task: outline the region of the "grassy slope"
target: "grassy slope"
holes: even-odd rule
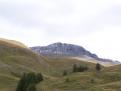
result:
[[[98,72],[95,69],[95,64],[87,62],[80,61],[67,58],[54,58],[48,57],[49,64],[53,65],[53,66],[56,70],[58,73],[56,75],[58,74],[59,77],[52,79],[47,79],[37,87],[41,87],[45,91],[76,91],[121,91],[121,71],[120,73],[121,66],[108,67],[106,68],[102,67],[102,71]],[[76,63],[77,64],[79,64],[88,65],[90,69],[86,72],[78,73],[71,73],[72,69],[72,65]],[[64,77],[62,75],[61,77],[63,70],[67,70],[69,73],[70,74]],[[69,80],[69,82],[64,81],[68,78]],[[91,81],[94,80],[94,82]]]
[[[8,44],[10,46],[13,46],[16,47],[14,46],[19,47],[26,48],[28,47],[23,44],[23,43],[13,40],[11,40],[0,38],[0,44],[6,44],[4,45]],[[10,45],[10,44],[11,44],[12,45]]]
[[[95,64],[78,60],[61,57],[62,58],[56,57],[47,57],[39,56],[27,48],[24,48],[20,46],[17,46],[13,44],[4,42],[5,41],[0,41],[0,91],[14,91],[14,90],[19,79],[19,78],[23,72],[28,72],[32,71],[37,72],[41,72],[44,74],[45,80],[37,86],[38,90],[39,91],[42,89],[45,91],[121,91],[121,67],[120,65],[107,68],[103,68],[101,72],[96,72],[95,68]],[[81,64],[86,65],[88,65],[90,69],[86,72],[78,73],[72,73],[72,67],[75,63],[79,65]],[[69,75],[63,77],[62,74],[64,70],[67,70]],[[69,82],[66,82],[65,79],[66,79],[69,78]],[[92,78],[95,81],[93,82],[92,83]]]
[[[51,66],[46,62],[45,58],[36,54],[27,48],[22,47],[17,45],[17,46],[8,42],[0,41],[0,91],[13,91],[13,89],[15,89],[16,84],[19,79],[19,78],[23,72],[31,72],[31,71],[39,73],[40,72],[44,74],[45,76],[49,74],[49,73],[53,73],[51,71]]]

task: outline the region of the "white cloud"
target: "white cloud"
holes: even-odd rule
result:
[[[120,45],[121,45],[119,41],[121,33],[120,31],[121,29],[121,11],[120,13],[121,7],[121,0],[0,0],[0,37],[18,40],[23,42],[24,43],[29,46],[40,45],[46,45],[53,42],[57,42],[59,41],[63,42],[79,44],[96,53],[103,57],[108,57],[121,60],[120,55],[120,49],[121,51]],[[109,52],[112,48],[113,52]]]

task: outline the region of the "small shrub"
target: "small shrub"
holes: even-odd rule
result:
[[[66,70],[64,70],[63,75],[63,76],[67,76],[67,74],[68,74]]]
[[[101,70],[101,66],[98,62],[96,65],[96,70],[99,71]]]
[[[88,66],[84,65],[80,65],[78,68],[76,64],[74,64],[73,67],[73,72],[83,72],[88,70],[89,69]]]
[[[88,68],[88,67],[83,65],[80,65],[79,69],[78,67],[78,72],[83,72],[89,69]]]

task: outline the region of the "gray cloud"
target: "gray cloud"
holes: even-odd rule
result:
[[[101,28],[104,28],[105,26],[120,25],[121,21],[121,12],[120,14],[121,7],[116,5],[110,5],[112,6],[102,4],[97,6],[93,1],[92,3],[88,2],[81,2],[78,0],[77,0],[78,2],[66,0],[59,1],[55,0],[49,1],[50,0],[45,1],[39,0],[41,1],[35,0],[30,0],[29,4],[28,1],[17,1],[13,0],[13,2],[1,2],[0,5],[0,17],[2,17],[4,19],[8,20],[8,22],[14,24],[12,25],[18,26],[24,28],[35,28],[41,31],[44,31],[40,29],[42,28],[45,31],[47,36],[49,36],[53,38],[60,37],[64,37],[68,36],[72,37],[77,36],[83,36],[94,32]]]
[[[40,29],[43,28],[45,32],[46,31],[48,35],[52,36],[55,35],[60,34],[60,36],[64,35],[66,36],[68,35],[73,36],[82,34],[83,35],[89,33],[89,34],[94,31],[98,31],[98,29],[102,28],[105,26],[120,25],[121,21],[121,15],[120,11],[121,9],[120,5],[107,5],[109,4],[104,1],[100,1],[100,4],[97,2],[95,0],[90,2],[87,0],[85,2],[81,2],[80,0],[75,1],[71,0],[63,0],[59,1],[55,0],[50,1],[48,0],[44,1],[40,0],[41,1],[35,0],[16,1],[14,0],[10,1],[6,0],[4,2],[4,0],[0,2],[0,17],[7,19],[8,21],[16,26],[32,28],[36,28]]]
[[[121,1],[119,0],[0,0],[0,37],[18,40],[18,41],[22,41],[24,43],[29,46],[42,45],[46,45],[53,42],[58,42],[58,41],[62,42],[73,43],[81,45],[94,52],[95,53],[99,54],[99,56],[112,58],[121,60],[120,56],[121,52],[121,47],[120,49],[121,44],[119,43],[120,39],[121,31],[120,33],[121,27]],[[110,50],[114,51],[111,54]]]
[[[37,45],[45,45],[53,42],[57,42],[59,41],[64,42],[73,43],[81,45],[100,54],[102,54],[108,55],[108,53],[101,51],[101,53],[100,52],[100,47],[103,47],[103,49],[110,52],[111,48],[111,46],[109,50],[108,47],[111,45],[115,46],[115,47],[120,49],[120,46],[117,47],[118,43],[120,43],[115,41],[120,39],[119,35],[121,34],[120,30],[121,28],[121,1],[119,0],[66,0],[0,0],[0,37],[1,37],[18,40],[21,41],[30,46]],[[116,51],[114,54],[109,53],[110,57],[112,56],[114,58],[120,57],[121,52],[120,54],[119,50],[117,55]],[[118,36],[117,38],[117,34],[119,34]]]

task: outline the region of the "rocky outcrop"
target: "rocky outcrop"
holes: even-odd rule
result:
[[[90,52],[83,48],[83,47],[75,45],[63,43],[56,43],[52,44],[49,44],[51,45],[40,47],[42,46],[32,47],[30,48],[35,51],[44,55],[53,55],[68,56],[86,56],[84,55],[94,58],[98,58],[98,56],[97,55]]]

